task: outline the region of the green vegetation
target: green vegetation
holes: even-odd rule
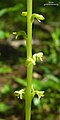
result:
[[[42,59],[43,53],[37,53],[32,56],[32,23],[34,20],[35,17],[40,23],[40,20],[44,20],[44,17],[42,15],[36,14],[37,13],[32,14],[32,0],[27,0],[27,12],[23,12],[22,14],[23,16],[27,16],[27,36],[25,33],[26,38],[26,42],[27,52],[27,58],[26,62],[27,66],[27,85],[26,90],[24,89],[18,90],[20,91],[15,91],[15,95],[16,93],[18,97],[19,95],[22,100],[23,96],[23,93],[25,95],[25,99],[26,103],[25,101],[26,105],[26,120],[30,120],[31,118],[31,106],[32,98],[33,98],[36,93],[40,99],[42,95],[43,96],[44,91],[43,93],[43,91],[39,92],[40,91],[34,91],[34,87],[33,89],[32,85],[33,87],[32,82],[32,77],[33,65],[35,65],[36,61],[37,61],[41,60],[42,62]]]
[[[34,92],[33,96],[32,94],[31,108],[29,107],[31,111],[31,119],[34,120],[60,120],[60,5],[60,1],[54,0],[54,3],[58,4],[58,6],[44,6],[44,4],[48,4],[48,1],[33,0],[32,11],[32,18],[31,16],[32,27],[31,42],[27,45],[27,49],[26,48],[26,47],[25,39],[27,43],[28,38],[27,25],[27,0],[0,0],[0,120],[24,120],[25,116],[25,110],[26,106],[25,105],[26,99],[25,94],[27,86],[27,67],[31,65],[33,66],[33,72],[31,78],[32,76],[31,86],[33,85],[30,90],[32,90],[29,92],[33,93]],[[44,91],[44,97],[40,98],[42,99],[40,100],[38,95],[33,91]],[[45,17],[45,21],[44,19],[40,24],[41,18],[40,14],[41,14]],[[16,91],[20,92],[18,97],[19,98],[16,97],[14,93]],[[29,48],[30,44],[32,44],[31,49],[32,52],[29,53]],[[43,60],[41,63],[41,55],[43,55]],[[36,57],[38,61],[36,61],[35,57]],[[27,56],[27,50],[28,49],[28,54]],[[32,63],[29,65],[30,61]],[[28,59],[29,54],[30,57]],[[29,72],[30,74],[30,70],[29,68]],[[40,53],[44,52],[43,53],[43,54]],[[24,93],[20,94],[22,92]]]

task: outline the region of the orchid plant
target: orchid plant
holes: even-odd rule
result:
[[[27,0],[27,12],[22,12],[22,16],[28,17],[27,18],[27,34],[23,31],[17,32],[19,33],[14,32],[15,35],[16,33],[16,39],[19,35],[23,35],[24,39],[26,39],[26,43],[27,53],[26,66],[27,64],[27,87],[18,91],[15,91],[16,96],[19,97],[20,95],[20,99],[21,99],[25,98],[26,108],[26,113],[25,111],[26,115],[24,116],[26,116],[25,120],[31,120],[31,103],[33,98],[37,93],[37,95],[39,99],[44,95],[44,91],[40,91],[34,90],[32,83],[32,76],[33,70],[33,66],[36,65],[36,61],[42,61],[43,53],[42,52],[36,53],[33,55],[32,54],[32,25],[34,21],[34,19],[37,19],[39,23],[40,22],[42,21],[40,20],[44,20],[44,17],[41,15],[34,13],[32,15],[32,0]]]

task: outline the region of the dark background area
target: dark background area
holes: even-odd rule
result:
[[[45,91],[44,96],[40,100],[35,96],[32,102],[32,113],[31,111],[32,116],[32,120],[60,120],[60,0],[51,0],[49,1],[45,0],[39,1],[41,0],[33,0],[33,13],[35,13],[42,14],[45,18],[45,20],[40,23],[35,19],[33,25],[33,40],[32,48],[33,46],[32,54],[42,51],[44,55],[43,60],[42,62],[38,62],[35,67],[34,65],[33,72],[33,77],[32,79],[34,88],[38,90],[42,90]],[[16,41],[15,35],[13,35],[13,32],[19,32],[20,30],[24,30],[26,33],[26,17],[23,17],[21,14],[24,10],[25,12],[27,7],[26,2],[28,1],[24,0],[0,0],[0,120],[24,120],[25,112],[25,101],[24,99],[22,100],[19,99],[15,96],[14,91],[26,87],[26,67],[25,63],[26,59],[26,45],[23,36],[19,36]]]

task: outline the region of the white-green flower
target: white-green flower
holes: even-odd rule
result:
[[[20,95],[20,99],[22,99],[24,94],[25,94],[25,89],[22,89],[18,91],[15,91],[16,96],[19,98]]]
[[[42,52],[38,52],[40,53],[37,53],[33,55],[33,60],[34,58],[35,62],[40,60],[43,61],[42,58],[43,57],[43,53]]]

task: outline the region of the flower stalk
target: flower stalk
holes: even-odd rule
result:
[[[32,24],[35,18],[40,22],[40,20],[44,20],[44,17],[41,15],[34,13],[32,15],[32,0],[27,0],[27,12],[22,12],[22,16],[26,16],[27,18],[27,36],[26,33],[23,31],[21,31],[17,33],[16,32],[13,34],[17,34],[16,39],[19,35],[23,35],[23,36],[26,40],[27,55],[26,66],[27,64],[27,84],[26,89],[22,89],[18,91],[15,91],[16,96],[19,98],[20,96],[20,99],[25,98],[26,108],[25,106],[26,110],[25,120],[31,120],[31,102],[33,98],[37,93],[39,99],[40,98],[43,96],[44,91],[37,91],[33,89],[35,88],[32,88],[32,77],[33,69],[33,65],[36,65],[36,61],[42,61],[43,53],[42,52],[36,53],[32,56]]]
[[[27,59],[32,58],[32,24],[31,20],[32,12],[32,0],[27,0],[27,38],[26,42],[27,52]],[[27,81],[26,94],[26,120],[30,120],[31,118],[31,93],[32,81],[32,77],[33,65],[31,64],[27,64]]]

